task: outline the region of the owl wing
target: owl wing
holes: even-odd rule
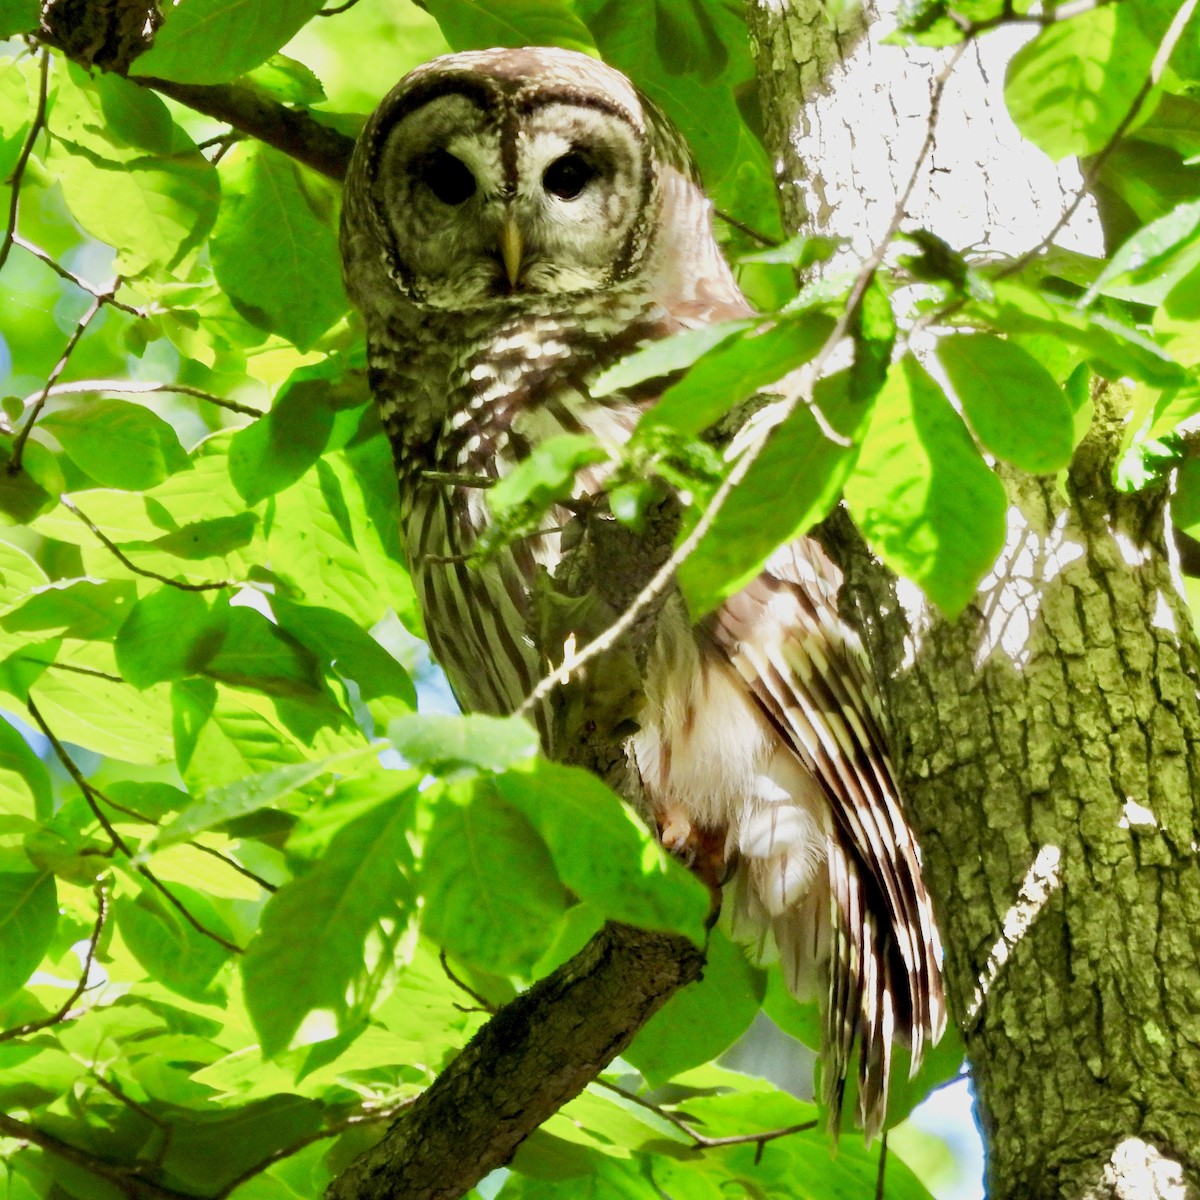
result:
[[[828,961],[827,992],[824,1005],[824,1099],[834,1113],[839,1110],[854,1041],[861,1037],[858,1066],[859,1118],[869,1136],[881,1127],[886,1109],[893,1032],[909,1041],[914,1073],[926,1046],[941,1037],[946,1018],[941,981],[940,942],[921,875],[917,845],[901,811],[877,701],[860,643],[837,612],[840,573],[813,539],[801,538],[778,551],[760,576],[718,610],[710,630],[714,649],[732,665],[772,730],[828,801],[832,821],[826,822],[825,887],[815,887],[809,901],[770,920],[792,991],[802,991],[804,970]],[[765,914],[756,897],[743,889],[733,895],[735,932],[740,916],[761,927]]]

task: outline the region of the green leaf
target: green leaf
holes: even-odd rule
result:
[[[1161,387],[1181,386],[1188,382],[1188,374],[1162,347],[1136,329],[1102,313],[1081,311],[1072,304],[1046,293],[1038,292],[1010,279],[994,284],[994,301],[972,302],[967,308],[977,312],[990,324],[1010,335],[1044,335],[1078,348],[1097,371],[1106,377],[1117,379],[1125,375]]]
[[[890,567],[917,583],[948,616],[955,617],[967,604],[1004,545],[1007,502],[1002,484],[984,463],[964,425],[936,383],[910,354],[893,366],[879,396],[860,451],[857,467],[845,484],[846,501],[865,538]]]
[[[39,0],[0,0],[0,38],[7,38],[16,34],[31,33],[37,30],[41,5]]]
[[[343,613],[329,608],[298,605],[276,595],[272,600],[272,607],[282,628],[327,662],[341,676],[354,681],[363,700],[370,701],[380,697],[396,697],[411,709],[416,707],[415,688],[407,671],[383,646]]]
[[[421,923],[426,935],[453,955],[487,972],[527,974],[545,948],[547,934],[565,909],[565,895],[544,844],[523,814],[500,799],[489,781],[481,781],[474,787],[460,787],[443,793],[435,806],[433,823],[425,842],[422,883],[425,900]]]
[[[220,185],[216,170],[179,126],[173,123],[161,100],[122,77],[108,73],[92,80],[77,67],[70,68],[70,81],[61,78],[55,103],[54,126],[57,139],[52,141],[50,160],[70,210],[87,232],[119,249],[118,269],[130,276],[152,267],[173,269],[204,239],[215,220],[220,198]],[[157,147],[147,154],[146,143]]]
[[[1148,74],[1156,47],[1146,39],[1132,11],[1134,4],[1101,5],[1064,20],[1057,20],[1013,56],[1007,71],[1004,99],[1019,130],[1055,160],[1071,155],[1085,155],[1099,151],[1117,130]]]
[[[1164,216],[1147,224],[1123,242],[1085,294],[1080,303],[1090,305],[1100,293],[1139,303],[1160,304],[1175,285],[1200,263],[1200,200],[1178,205]]]
[[[751,319],[715,323],[692,329],[685,329],[669,337],[654,341],[638,349],[601,373],[592,384],[591,391],[596,397],[622,391],[649,380],[661,379],[692,366],[699,358],[736,336],[755,328],[759,322]]]
[[[312,345],[349,307],[342,286],[331,196],[321,181],[301,174],[300,168],[287,156],[262,144],[247,152],[227,178],[226,194],[210,246],[216,279],[250,324],[282,334],[303,350]]]
[[[7,999],[28,980],[48,950],[58,919],[57,891],[54,876],[47,872],[20,871],[0,873],[0,1001]]]
[[[530,820],[547,844],[560,880],[576,895],[612,919],[649,929],[679,931],[701,945],[711,900],[704,885],[667,854],[628,807],[592,773],[537,759],[527,766],[497,777],[496,786],[501,796]]]
[[[1070,463],[1074,442],[1073,413],[1061,389],[1047,370],[1020,346],[987,333],[953,335],[939,340],[936,353],[971,425],[985,447],[996,456],[1036,475],[1060,470]]]
[[[9,446],[0,446],[0,524],[29,524],[40,514],[54,507],[57,502],[57,494],[52,494],[39,478],[39,466],[44,468],[53,463],[53,456],[47,448],[32,440],[26,443],[20,470],[14,473],[8,469],[11,461]]]
[[[238,1108],[183,1114],[172,1124],[172,1135],[164,1151],[162,1166],[169,1176],[182,1182],[191,1194],[214,1194],[274,1155],[282,1148],[302,1143],[322,1127],[322,1106],[315,1101],[294,1095],[276,1095]]]
[[[184,808],[173,822],[160,831],[151,848],[151,852],[189,840],[199,833],[244,815],[276,804],[285,797],[339,767],[349,768],[375,754],[374,747],[364,747],[359,750],[314,761],[298,763],[248,775],[226,785],[212,788]]]
[[[110,640],[126,619],[133,606],[137,593],[136,585],[126,580],[99,582],[85,579],[57,582],[39,590],[21,605],[0,618],[0,626],[11,632],[40,632],[48,636],[62,636],[85,640]]]
[[[805,313],[784,319],[760,332],[757,328],[733,340],[724,341],[698,360],[681,381],[668,388],[640,424],[647,429],[666,424],[683,433],[699,434],[738,403],[782,380],[788,373],[812,359],[823,346],[834,325],[834,319],[823,313]]]
[[[766,973],[750,965],[744,952],[717,929],[709,935],[703,979],[675,993],[640,1031],[622,1057],[638,1069],[653,1088],[661,1085],[678,1073],[716,1058],[746,1031],[761,1006],[766,987]]]
[[[321,102],[327,97],[318,77],[302,62],[281,54],[275,54],[249,74],[249,81],[282,103],[307,107]]]
[[[210,626],[208,602],[201,593],[164,585],[137,602],[117,634],[114,645],[117,663],[123,677],[137,688],[146,688],[156,683],[177,679],[198,672],[211,657],[221,639],[220,631]]]
[[[187,0],[167,10],[164,24],[157,32],[153,47],[134,62],[133,74],[155,76],[185,83],[213,84],[230,81],[257,66],[285,45],[322,6],[324,0],[274,0],[266,5],[257,0]]]
[[[315,658],[306,648],[256,610],[245,606],[234,606],[221,599],[214,606],[210,620],[220,632],[220,639],[213,653],[201,669],[204,674],[227,684],[253,688],[269,695],[311,697],[320,692],[320,679]]]
[[[308,1013],[325,1008],[344,1017],[349,989],[366,975],[364,940],[379,921],[385,918],[403,925],[413,904],[412,858],[407,839],[413,825],[416,791],[412,789],[388,796],[339,831],[320,860],[312,868],[274,893],[264,909],[258,933],[248,946],[241,965],[247,1006],[261,1042],[263,1057],[270,1058],[286,1050]]]
[[[494,517],[502,519],[519,506],[528,506],[543,514],[556,501],[569,497],[574,487],[576,472],[584,467],[606,461],[608,454],[593,437],[585,434],[567,434],[553,437],[540,444],[506,476],[498,480],[487,492],[488,505]]]
[[[414,714],[400,718],[389,725],[388,738],[409,764],[443,772],[466,766],[488,771],[501,771],[535,756],[539,747],[538,735],[529,723],[518,717],[494,717],[481,714],[459,716]]]
[[[305,377],[303,369],[293,376],[277,396],[269,412],[234,435],[229,448],[229,466],[231,479],[246,503],[251,505],[295,483],[315,462],[327,445],[334,421],[336,393],[328,378]]]
[[[452,50],[481,49],[499,46],[516,47],[533,45],[556,46],[584,51],[594,51],[591,35],[566,0],[428,0],[427,9],[437,22]]]
[[[808,406],[801,404],[772,434],[742,483],[731,493],[706,536],[679,569],[679,579],[693,622],[698,620],[756,576],[774,548],[803,534],[832,510],[856,459],[856,448],[839,445],[825,435]],[[849,396],[846,371],[818,385],[813,400],[833,429],[848,437],[858,437],[872,409]]]
[[[40,821],[49,818],[53,810],[53,797],[50,778],[45,766],[19,731],[6,720],[0,718],[0,813],[37,817]]]
[[[172,474],[190,466],[189,459],[172,427],[148,408],[123,400],[97,398],[50,414],[41,419],[40,425],[54,434],[69,457],[86,473],[103,486],[141,491],[154,486]]]
[[[220,1003],[223,997],[222,990],[214,986],[215,977],[231,956],[230,951],[194,926],[177,907],[169,902],[156,890],[144,884],[136,898],[118,896],[112,905],[121,936],[136,959],[155,980],[183,996],[199,1002]],[[231,940],[229,928],[205,895],[185,885],[171,884],[169,890],[188,915],[207,930],[227,940]]]

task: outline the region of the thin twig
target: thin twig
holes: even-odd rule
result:
[[[13,233],[12,238],[13,243],[40,261],[61,277],[96,298],[103,297],[105,303],[138,318],[146,318],[151,310],[137,307],[118,300],[63,266],[51,254],[19,234]],[[52,389],[51,394],[56,394]]]
[[[323,17],[331,17],[342,13],[354,7],[358,2],[358,0],[345,0],[345,2],[338,6],[332,8],[320,10],[317,15]]]
[[[448,979],[473,999],[482,1011],[492,1014],[498,1012],[497,1007],[475,990],[457,975],[450,966],[444,949],[439,949],[439,962]],[[456,1005],[462,1011],[472,1011]]]
[[[14,440],[7,473],[14,475],[20,471],[24,447],[56,381],[69,362],[70,357],[87,328],[103,307],[106,299],[105,295],[95,294],[91,303],[75,327],[59,360],[51,371],[43,388],[31,398],[32,402],[25,423]],[[107,294],[110,298],[120,284],[119,278],[113,282]]]
[[[65,1020],[74,1006],[87,989],[89,980],[97,949],[108,916],[108,899],[102,883],[98,880],[92,888],[97,902],[97,914],[79,979],[73,991],[57,1011],[50,1015],[0,1032],[0,1042],[22,1037],[57,1024]]]
[[[34,116],[9,180],[11,191],[9,210],[4,238],[0,246],[0,270],[5,265],[12,246],[17,224],[21,183],[37,138],[44,127],[48,92],[49,51],[43,48],[41,56],[38,98]]]
[[[275,1163],[294,1154],[316,1142],[337,1136],[349,1129],[362,1125],[375,1124],[391,1120],[415,1103],[419,1096],[412,1096],[386,1109],[382,1109],[377,1112],[363,1112],[303,1137],[285,1147],[279,1148],[240,1174],[207,1200],[224,1200],[237,1188]]]
[[[265,890],[272,893],[278,890],[278,886],[273,884],[240,863],[235,859],[213,848],[196,841],[192,841],[187,844],[200,851],[218,859],[231,869],[251,880]]]
[[[146,394],[165,393],[192,396],[234,412],[257,418],[264,415],[264,411],[217,395],[200,388],[185,384],[152,381],[108,380],[82,380],[56,384],[49,389],[48,396],[110,392],[121,394]],[[35,397],[26,397],[26,405]]]
[[[100,806],[98,791],[83,775],[74,760],[46,722],[30,693],[25,702],[27,709],[82,795],[116,851],[131,861],[133,857],[132,849],[116,829],[107,815]],[[241,947],[208,928],[142,863],[131,868],[144,878],[198,932],[234,954],[242,954]]]
[[[115,1165],[31,1125],[0,1112],[0,1133],[28,1144],[35,1145],[115,1185],[123,1195],[135,1200],[201,1200],[194,1195],[157,1184],[143,1177],[140,1168]]]
[[[887,1131],[882,1133],[880,1156],[877,1171],[875,1194],[875,1200],[884,1200],[887,1158],[888,1154]]]
[[[65,495],[60,497],[60,503],[80,519],[100,542],[128,569],[138,575],[155,580],[180,590],[199,592],[218,590],[237,587],[233,581],[218,581],[203,583],[191,583],[171,578],[133,563],[117,544],[113,541]]]
[[[646,611],[672,587],[678,567],[693,553],[712,526],[734,489],[745,479],[764,448],[772,428],[792,414],[801,402],[807,403],[825,434],[835,441],[844,441],[835,431],[825,429],[826,424],[812,403],[809,384],[778,401],[780,417],[750,441],[714,494],[712,500],[691,531],[619,617],[608,628],[543,678],[516,710],[517,715],[526,715],[582,666],[611,649]],[[896,203],[890,224],[857,275],[843,310],[808,371],[809,379],[818,378],[822,367],[846,333],[871,280],[904,219],[906,208],[933,143],[941,99],[950,77],[969,44],[965,42],[956,47],[936,81],[932,92],[926,134],[903,192]]]
[[[600,1086],[654,1113],[674,1126],[692,1140],[694,1149],[704,1150],[744,1144],[758,1144],[760,1155],[762,1149],[768,1142],[796,1134],[809,1131],[819,1126],[819,1121],[815,1120],[758,1133],[714,1138],[700,1133],[678,1115],[616,1084],[598,1077],[595,1082]]]
[[[741,232],[761,245],[770,248],[776,248],[780,245],[779,241],[754,229],[728,213],[720,209],[714,208],[712,213],[725,223]]]

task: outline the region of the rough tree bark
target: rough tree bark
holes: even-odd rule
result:
[[[1200,767],[1200,652],[1164,534],[1165,494],[1121,495],[1111,483],[1120,437],[1120,394],[1111,388],[1096,394],[1094,428],[1080,447],[1066,483],[1006,472],[1011,507],[1006,552],[966,613],[953,623],[901,592],[840,513],[826,525],[826,541],[847,570],[846,613],[863,629],[894,723],[893,740],[908,810],[922,837],[928,878],[944,934],[949,997],[967,1046],[988,1153],[990,1200],[1184,1200],[1200,1190],[1200,870],[1196,858]],[[889,217],[894,198],[870,173],[882,159],[866,147],[856,168],[857,113],[865,88],[873,94],[870,123],[891,147],[882,160],[904,171],[923,135],[928,98],[905,128],[910,106],[889,91],[885,54],[854,16],[835,29],[817,5],[755,0],[749,6],[768,128],[790,226],[847,236],[860,254]],[[915,195],[910,214],[957,245],[980,239],[953,235],[980,177],[964,169],[962,190],[944,175]],[[1000,224],[1024,237],[1002,249],[1025,249],[1054,222],[1064,181],[1024,184],[1031,208]],[[1012,171],[995,142],[988,157],[993,181]],[[976,133],[1004,125],[976,101]],[[828,163],[836,160],[851,177],[830,180]],[[926,97],[938,67],[932,60],[924,73]],[[977,208],[980,232],[994,203]],[[865,61],[875,69],[865,79],[853,69]]]

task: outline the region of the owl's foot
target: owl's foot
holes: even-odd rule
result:
[[[732,873],[733,864],[725,860],[725,831],[707,829],[694,825],[680,810],[667,810],[658,813],[658,833],[661,844],[709,887],[713,894],[715,910],[719,908],[720,890]]]

